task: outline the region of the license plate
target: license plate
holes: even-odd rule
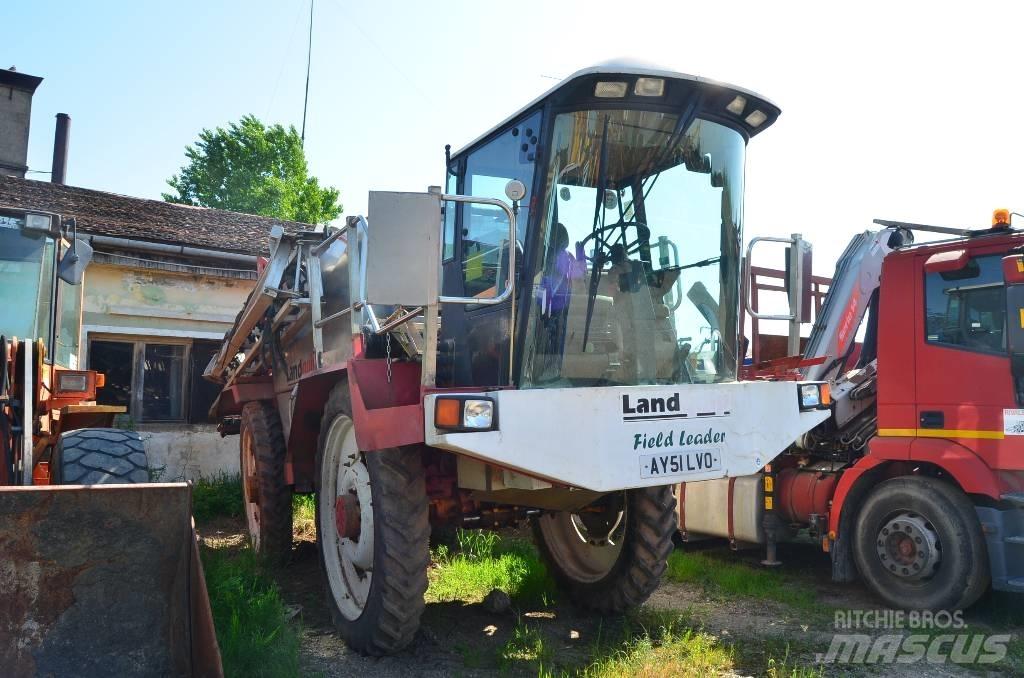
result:
[[[708,449],[645,455],[639,456],[640,472],[641,478],[667,477],[694,474],[721,469],[721,459],[719,450]]]

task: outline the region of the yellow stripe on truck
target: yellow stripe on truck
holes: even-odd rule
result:
[[[1004,439],[1004,431],[990,430],[943,429],[935,429],[891,428],[891,429],[878,429],[878,435],[882,437],[916,437],[939,438],[984,439]]]

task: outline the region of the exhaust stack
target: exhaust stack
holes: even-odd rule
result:
[[[66,175],[71,118],[67,113],[57,113],[56,122],[51,177],[51,183],[62,185],[66,183]]]

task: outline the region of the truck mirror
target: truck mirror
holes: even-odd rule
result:
[[[58,264],[57,274],[60,279],[70,285],[81,285],[85,271],[93,256],[93,248],[87,243],[74,237],[70,249],[65,252]]]
[[[1007,349],[1011,356],[1024,356],[1024,255],[1017,254],[1002,258],[1002,269],[1006,295],[1006,309]]]

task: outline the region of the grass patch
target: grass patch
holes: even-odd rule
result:
[[[315,517],[316,505],[314,494],[292,494],[293,523],[293,534],[296,539],[315,541],[316,537]]]
[[[549,606],[555,599],[555,586],[532,544],[518,540],[507,540],[492,532],[460,530],[456,534],[458,546],[454,553],[445,545],[434,548],[433,559],[436,566],[431,569],[429,586],[426,596],[428,602],[446,602],[458,600],[479,603],[492,589],[499,589],[507,593],[515,604],[521,606]]]
[[[1024,675],[1024,638],[1017,637],[1011,641],[1008,647],[1007,656],[1006,660],[1010,665],[1014,674],[1019,675]]]
[[[230,553],[204,548],[202,553],[204,569],[225,676],[258,676],[269,677],[297,675],[299,670],[299,640],[296,631],[286,620],[286,610],[278,588],[253,552],[248,548]]]
[[[642,676],[650,678],[677,676],[698,676],[715,675],[731,671],[733,664],[733,652],[708,633],[695,629],[692,617],[688,613],[643,608],[626,619],[621,642],[606,644],[599,638],[592,651],[593,662],[575,673],[588,678],[608,678],[622,676]]]
[[[240,518],[244,517],[242,488],[240,475],[223,473],[207,478],[201,478],[194,483],[192,490],[193,515],[197,522],[207,522],[216,518]]]
[[[666,579],[681,583],[699,584],[710,592],[729,596],[738,595],[770,600],[786,604],[804,611],[819,611],[823,608],[812,591],[792,585],[788,576],[777,570],[752,568],[744,563],[716,558],[703,553],[686,552],[677,550],[670,555]]]

